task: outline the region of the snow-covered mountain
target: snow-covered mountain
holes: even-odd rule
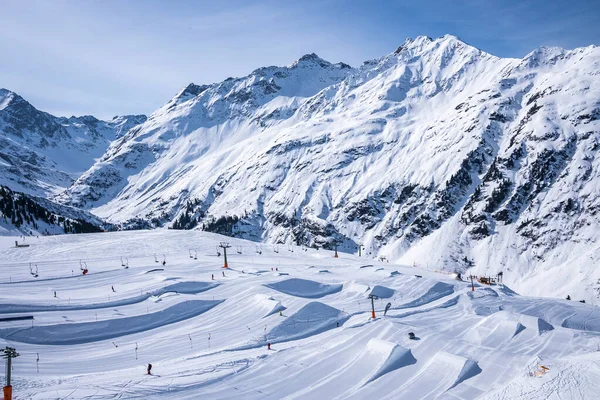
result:
[[[28,236],[51,235],[70,233],[84,233],[101,232],[105,230],[113,230],[114,228],[97,217],[85,211],[78,209],[54,203],[46,199],[12,191],[10,188],[0,185],[0,236]]]
[[[93,165],[96,159],[102,156],[112,141],[121,136],[132,127],[145,121],[146,117],[142,115],[116,117],[109,121],[101,121],[92,116],[73,117],[67,118],[54,116],[38,110],[19,95],[6,89],[0,89],[0,183],[19,191],[35,195],[50,195],[63,190],[74,182],[76,178]]]
[[[514,289],[536,295],[575,295],[594,300],[600,287],[594,267],[600,255],[598,241],[598,149],[600,145],[600,49],[594,46],[570,50],[541,47],[521,59],[504,59],[488,54],[449,35],[434,40],[426,37],[406,40],[395,52],[354,69],[344,64],[332,64],[310,54],[290,66],[261,68],[245,77],[202,86],[191,84],[144,122],[113,142],[103,157],[55,199],[129,226],[167,226],[203,229],[251,239],[331,247],[335,239],[341,242],[340,248],[353,252],[361,242],[369,255],[385,256],[389,260],[444,269],[490,274],[504,271],[505,281]]]

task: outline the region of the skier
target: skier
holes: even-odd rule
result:
[[[116,292],[113,285],[112,287],[111,285],[112,292]]]
[[[571,299],[570,295],[567,295],[566,300],[571,300]]]
[[[271,344],[269,343],[267,343],[268,350],[271,350]]]
[[[225,277],[225,274],[223,270],[222,272],[222,276]]]
[[[83,275],[86,275],[88,273],[88,269],[86,268],[82,270]]]
[[[150,375],[151,375],[152,364],[149,363],[147,367],[147,374]]]
[[[211,274],[212,280],[214,280],[214,274]]]

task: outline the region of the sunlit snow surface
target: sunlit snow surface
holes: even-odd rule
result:
[[[470,283],[418,268],[399,266],[341,253],[336,260],[331,252],[297,247],[277,250],[263,244],[260,255],[254,243],[196,231],[159,230],[28,238],[29,248],[14,248],[14,238],[0,238],[0,318],[34,315],[33,321],[0,322],[0,347],[14,346],[21,355],[14,361],[13,380],[15,399],[109,399],[120,398],[219,399],[344,398],[367,399],[549,399],[594,399],[600,391],[600,309],[574,301],[522,297],[506,287],[477,285],[472,293]],[[215,248],[223,239],[232,243],[228,253],[229,269],[224,270]],[[377,319],[371,320],[369,293],[385,297],[375,301]],[[541,377],[530,376],[541,364],[550,369]],[[153,376],[145,375],[147,363],[153,363]],[[393,305],[384,318],[383,309],[389,301]],[[83,277],[80,267],[87,266],[89,273]],[[408,339],[408,332],[415,333],[415,340]]]

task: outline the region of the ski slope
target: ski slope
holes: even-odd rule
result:
[[[153,230],[25,238],[26,248],[14,248],[15,237],[0,237],[0,319],[33,315],[33,321],[0,321],[0,347],[13,346],[22,355],[13,361],[14,399],[201,399],[434,399],[594,399],[600,391],[600,309],[568,300],[525,297],[502,285],[487,286],[459,281],[454,276],[413,267],[390,264],[342,253],[336,258],[328,251],[285,246],[269,246],[198,231]],[[221,241],[229,241],[228,258],[230,269],[222,269],[223,257],[216,254]],[[380,296],[375,302],[376,318],[371,319],[370,293]],[[550,369],[541,377],[531,376],[542,364]],[[153,364],[152,375],[145,375],[148,362]],[[393,305],[384,317],[383,310],[389,301]]]

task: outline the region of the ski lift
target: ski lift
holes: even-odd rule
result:
[[[197,260],[197,252],[195,249],[194,254],[194,260]]]
[[[221,255],[219,248],[219,246],[216,246],[217,257],[220,257]]]
[[[162,265],[165,266],[166,264],[166,256],[167,255],[163,254],[163,260]]]
[[[154,256],[155,262],[158,263],[159,261],[155,252]]]
[[[292,246],[290,244],[288,247],[288,251],[293,253],[294,251]]]
[[[278,247],[276,245],[275,247],[274,245],[273,250],[275,253],[279,253]]]
[[[192,258],[193,258],[191,250],[189,250],[189,257]]]
[[[237,252],[238,254],[242,254],[242,246],[236,246]]]
[[[39,276],[38,271],[37,263],[35,266],[35,272],[34,270],[31,263],[29,265],[30,272],[33,277],[36,278]]]
[[[128,258],[126,256],[126,261],[124,266],[126,270],[127,269],[129,268]]]
[[[258,246],[256,246],[256,253],[260,255],[261,253],[262,255],[262,251],[260,247]]]

